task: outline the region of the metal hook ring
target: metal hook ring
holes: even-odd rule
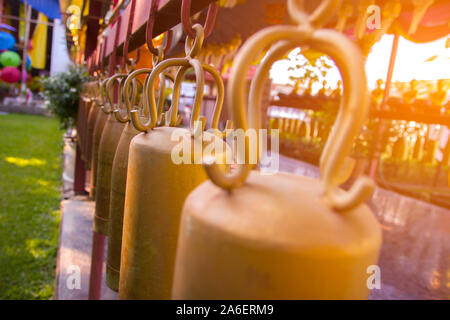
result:
[[[195,37],[190,37],[189,35],[186,39],[185,44],[185,49],[186,57],[192,58],[196,56],[200,51],[203,45],[204,37],[205,35],[203,26],[199,24],[195,24],[193,27],[196,33]],[[193,40],[193,45],[192,43]]]
[[[115,115],[117,120],[122,122],[126,122],[130,120],[130,114],[133,109],[133,105],[132,104],[133,100],[130,94],[130,84],[132,84],[134,79],[139,75],[142,74],[147,73],[151,73],[152,69],[150,68],[142,68],[144,69],[139,69],[134,71],[128,75],[125,81],[123,94],[125,98],[125,104],[127,111],[126,116],[122,116],[119,111],[120,110],[115,111]],[[145,93],[145,87],[144,85],[143,94],[144,95]],[[144,97],[141,98],[144,99]]]
[[[191,4],[191,0],[182,0],[181,13],[181,21],[184,29],[187,35],[188,35],[192,38],[196,38],[196,32],[195,27],[193,27],[191,22],[190,15]],[[205,37],[208,37],[211,33],[214,27],[215,21],[217,14],[218,10],[218,6],[216,2],[212,2],[208,7],[208,10],[204,28]]]
[[[178,66],[189,65],[188,59],[184,58],[174,58],[163,61],[156,65],[146,80],[144,87],[146,102],[143,106],[147,108],[146,112],[147,111],[150,117],[147,122],[143,123],[142,122],[137,113],[136,110],[132,110],[130,114],[132,122],[137,130],[144,132],[155,127],[157,124],[159,118],[158,115],[157,106],[154,89],[156,80],[161,72],[167,68],[174,66]]]
[[[107,114],[111,113],[116,109],[115,106],[113,94],[113,86],[116,80],[127,76],[127,74],[122,74],[118,73],[110,77],[107,82],[106,87],[106,96],[109,107],[109,108],[106,107],[106,103],[103,107],[102,110]],[[120,91],[120,81],[119,83],[119,93]]]

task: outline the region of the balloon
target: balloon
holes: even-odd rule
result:
[[[0,54],[0,63],[4,66],[18,67],[21,63],[21,59],[19,55],[15,52],[11,51],[6,51]]]
[[[31,69],[31,59],[29,55],[27,55],[26,60],[26,67],[27,69]]]
[[[14,83],[19,81],[20,79],[21,74],[19,69],[17,68],[12,67],[8,66],[9,67],[4,67],[1,71],[0,78],[4,81],[8,83]]]
[[[6,32],[0,31],[0,50],[4,50],[5,49],[7,50],[11,48],[15,45],[16,42],[14,37],[10,34]]]

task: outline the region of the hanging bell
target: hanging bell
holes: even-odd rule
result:
[[[94,223],[94,231],[100,234],[108,235],[109,210],[110,206],[111,183],[112,165],[119,140],[125,124],[116,120],[113,112],[116,108],[114,102],[113,92],[115,82],[120,79],[119,88],[118,92],[122,91],[123,84],[127,74],[119,74],[114,75],[108,80],[106,89],[108,102],[103,108],[103,112],[106,116],[106,120],[99,144],[96,178],[95,210]]]
[[[175,58],[156,63],[145,85],[149,100],[146,105],[150,110],[150,120],[146,123],[141,122],[136,111],[131,111],[131,119],[136,128],[144,132],[134,137],[130,145],[128,164],[120,273],[119,299],[169,299],[171,295],[175,255],[181,210],[185,199],[190,192],[207,178],[201,164],[203,150],[207,150],[214,144],[214,158],[224,164],[228,145],[221,139],[222,133],[217,129],[224,97],[224,87],[219,73],[209,65],[203,64],[193,57],[201,47],[205,31],[201,25],[194,25],[196,36],[193,49],[189,46],[194,42],[189,36],[186,42],[186,58]],[[181,84],[185,74],[190,68],[194,69],[196,80],[196,91],[189,129],[175,127],[181,118],[178,114],[178,108]],[[164,70],[171,67],[179,67],[173,87],[172,104],[168,112],[162,113],[161,98],[157,107],[154,89],[156,81]],[[203,98],[204,84],[204,71],[210,73],[216,83],[218,92],[211,123],[211,130],[203,131],[205,119],[200,117],[200,110]],[[221,170],[225,170],[225,165],[221,165]]]
[[[86,170],[91,170],[92,156],[92,149],[95,125],[100,108],[98,106],[99,101],[96,96],[92,100],[91,107],[88,114],[87,127],[86,139],[85,148],[84,155],[85,153],[85,166]],[[98,90],[98,88],[94,89],[91,90]],[[97,87],[97,84],[94,85]]]
[[[107,116],[102,110],[105,102],[104,95],[105,86],[108,79],[104,79],[100,84],[99,93],[99,105],[96,107],[99,109],[96,116],[92,140],[91,156],[90,187],[89,195],[91,199],[96,199],[96,185],[98,161],[98,154],[100,142],[103,130],[106,124]]]
[[[173,151],[180,145],[180,141],[174,141],[172,136],[177,135],[184,141],[189,141],[192,147],[195,143],[191,135],[191,130],[180,128],[164,126],[156,127],[138,135],[132,140],[129,153],[124,217],[123,224],[122,254],[120,272],[119,299],[169,299],[171,291],[175,254],[181,210],[186,196],[197,186],[207,178],[201,164],[174,163],[172,156]],[[209,132],[202,132],[202,149],[207,148],[216,135]],[[226,145],[223,141],[216,150],[215,158],[224,159]],[[197,90],[196,105],[200,106],[202,93]],[[191,161],[202,156],[193,149]],[[197,87],[203,90],[203,86],[198,80]],[[185,158],[184,151],[180,151],[180,157]],[[194,114],[198,114],[198,107],[194,107]],[[157,67],[153,72],[158,72]]]
[[[247,131],[246,109],[248,100],[250,128],[260,129],[260,116],[261,96],[264,80],[268,77],[271,65],[289,51],[298,46],[307,46],[325,53],[335,61],[342,74],[345,89],[339,116],[325,148],[321,163],[322,180],[288,174],[262,175],[248,164],[239,164],[234,172],[225,174],[214,164],[204,166],[211,181],[204,182],[189,195],[184,204],[179,234],[172,293],[172,299],[365,299],[369,294],[367,267],[376,264],[381,243],[381,231],[375,216],[363,202],[373,190],[373,184],[368,178],[360,177],[349,191],[340,190],[335,182],[335,176],[351,149],[353,139],[363,125],[368,109],[368,92],[364,70],[364,59],[358,48],[347,38],[334,30],[314,29],[308,24],[304,26],[306,14],[301,11],[296,1],[288,0],[288,9],[294,19],[301,26],[275,26],[256,33],[244,44],[234,61],[228,89],[228,96],[237,127]],[[245,78],[248,70],[257,53],[273,44],[272,48],[260,65],[251,86],[249,99],[244,96]],[[327,1],[310,18],[311,24],[317,27],[326,23],[318,20],[328,16],[334,1]]]
[[[123,116],[120,105],[114,112],[117,121],[125,123],[125,126],[119,140],[113,162],[112,166],[109,227],[108,238],[107,264],[106,267],[106,282],[109,288],[118,292],[119,283],[121,251],[125,193],[127,176],[128,160],[130,142],[139,132],[132,124],[129,117],[129,113],[132,109],[133,102],[137,95],[137,86],[135,85],[140,83],[134,78],[143,73],[150,73],[152,69],[140,69],[131,73],[126,79],[124,83],[123,90],[120,96],[125,96],[124,98],[127,110]],[[144,101],[142,97],[140,101]]]

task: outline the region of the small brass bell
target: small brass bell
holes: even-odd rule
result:
[[[92,156],[92,148],[94,132],[97,117],[100,110],[98,106],[98,102],[94,100],[91,105],[88,116],[87,125],[86,141],[85,148],[85,164],[86,170],[90,170],[91,168]]]
[[[107,108],[107,104],[103,107],[103,111],[106,115],[106,122],[101,137],[98,152],[97,172],[96,185],[94,227],[94,231],[104,235],[108,235],[109,210],[110,204],[112,166],[118,143],[125,124],[122,122],[117,121],[113,113],[114,109],[115,109],[112,94],[114,84],[118,79],[122,79],[119,89],[120,93],[126,74],[115,74],[108,80],[107,87],[107,97],[109,101],[110,108]]]
[[[93,132],[91,154],[91,159],[90,184],[90,188],[89,195],[91,199],[95,199],[96,195],[96,181],[97,175],[98,155],[99,147],[102,134],[105,124],[106,124],[107,116],[101,109],[103,106],[104,99],[100,98],[101,99],[99,104],[97,107],[98,109]],[[100,90],[99,94],[101,98],[103,94],[104,87],[106,80],[103,80],[100,86]]]
[[[128,162],[129,149],[131,141],[139,132],[132,124],[129,117],[129,113],[132,109],[132,103],[137,95],[137,87],[133,87],[131,95],[129,91],[129,84],[133,83],[136,76],[143,73],[149,73],[152,69],[140,69],[130,74],[125,81],[122,95],[125,95],[125,103],[127,107],[127,111],[124,117],[121,113],[120,107],[113,112],[118,122],[126,123],[118,143],[112,166],[109,227],[108,238],[107,267],[106,265],[106,284],[113,290],[118,291],[119,285],[120,266],[122,239],[123,219]]]
[[[195,51],[199,50],[203,41],[204,31],[202,26],[194,25],[196,36],[193,49],[189,47],[193,39],[187,38],[187,57],[168,59],[155,64],[146,84],[149,101],[146,105],[150,112],[150,120],[146,123],[141,122],[136,111],[131,112],[132,122],[141,133],[134,137],[130,144],[123,225],[122,252],[120,271],[119,299],[169,299],[171,295],[175,255],[181,211],[187,195],[207,178],[200,161],[194,159],[202,159],[203,153],[213,142],[216,146],[214,156],[216,160],[225,163],[225,155],[229,148],[223,140],[215,139],[220,132],[217,128],[223,101],[223,83],[217,71],[193,58]],[[196,79],[196,93],[192,112],[190,129],[173,127],[179,122],[178,107],[181,85],[184,75],[189,68],[194,68]],[[154,90],[156,81],[164,70],[171,67],[179,67],[174,83],[172,105],[167,113],[161,114],[162,108],[157,106]],[[210,131],[203,131],[204,121],[200,121],[200,109],[203,98],[204,82],[204,70],[210,73],[216,81],[218,93]],[[226,169],[221,164],[221,171]]]

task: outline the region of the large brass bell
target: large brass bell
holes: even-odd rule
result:
[[[117,146],[125,124],[116,120],[113,111],[117,108],[114,102],[113,91],[115,82],[120,79],[118,92],[121,93],[127,74],[118,73],[109,78],[106,89],[108,102],[102,109],[103,113],[107,115],[99,146],[98,155],[97,170],[95,204],[94,231],[104,235],[108,235],[109,210],[110,205],[112,166]],[[118,98],[121,99],[120,93]]]
[[[152,69],[140,69],[133,72],[126,78],[121,95],[125,98],[126,111],[124,114],[120,105],[114,112],[116,120],[125,124],[124,128],[118,143],[112,166],[109,227],[108,238],[108,246],[106,272],[106,284],[113,290],[118,291],[119,283],[122,234],[124,207],[128,162],[129,148],[131,140],[140,132],[134,128],[129,117],[129,113],[133,108],[134,102],[138,94],[138,87],[139,81],[136,81],[136,77],[141,74],[150,73]],[[142,103],[145,97],[141,97],[139,109],[142,109]],[[129,86],[133,83],[133,87]]]
[[[344,83],[344,93],[338,117],[321,159],[321,180],[281,173],[273,175],[262,175],[249,164],[239,164],[235,170],[225,175],[215,164],[204,166],[211,181],[204,182],[189,195],[184,205],[178,242],[172,295],[173,299],[363,299],[368,297],[367,268],[377,262],[381,241],[381,230],[372,212],[363,202],[374,189],[370,179],[360,177],[348,192],[338,188],[336,176],[351,149],[353,139],[363,125],[368,109],[368,92],[364,71],[364,59],[358,48],[346,37],[333,30],[318,29],[336,9],[336,1],[325,2],[309,17],[298,7],[299,1],[288,0],[289,13],[300,26],[275,26],[262,30],[248,39],[234,60],[228,91],[229,104],[232,108],[236,128],[247,130],[247,100],[245,96],[245,76],[254,58],[266,47],[272,46],[264,62],[260,64],[251,86],[248,112],[250,128],[259,129],[262,86],[275,59],[298,46],[306,46],[323,52],[333,59],[341,71]]]
[[[136,111],[132,111],[131,118],[137,129],[144,132],[136,136],[131,142],[129,153],[123,230],[119,293],[119,299],[170,299],[175,256],[181,210],[185,199],[190,192],[207,178],[201,164],[202,151],[215,141],[218,146],[215,150],[215,159],[224,161],[227,145],[222,139],[216,139],[218,131],[217,126],[223,102],[223,84],[217,71],[193,58],[194,53],[189,46],[193,40],[188,36],[187,43],[187,58],[176,58],[165,60],[154,66],[146,85],[149,103],[150,119],[147,123],[142,123]],[[173,127],[179,122],[178,107],[181,83],[188,68],[194,68],[196,79],[196,93],[192,112],[190,129]],[[218,88],[218,93],[212,121],[212,132],[202,131],[204,121],[199,121],[200,109],[203,97],[204,83],[204,70],[210,73],[216,81]],[[157,107],[154,90],[156,81],[166,68],[179,66],[173,89],[172,104],[169,111],[160,114],[161,109]],[[203,38],[203,26],[195,25],[196,34],[194,50],[199,51]],[[190,163],[178,162],[175,158],[187,158]],[[195,147],[199,142],[200,150]]]

